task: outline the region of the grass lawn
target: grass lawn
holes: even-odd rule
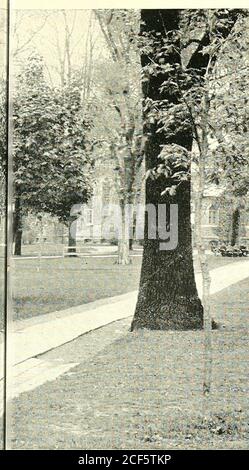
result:
[[[14,310],[15,319],[21,319],[68,308],[74,306],[97,300],[103,298],[122,294],[136,289],[138,285],[141,260],[135,257],[131,266],[119,266],[114,264],[114,258],[60,258],[58,259],[41,259],[39,272],[37,269],[37,261],[32,259],[15,260],[13,295],[14,299]]]
[[[24,393],[14,400],[11,423],[12,431],[12,448],[17,449],[171,449],[249,449],[248,368],[249,353],[248,345],[249,309],[248,279],[212,296],[212,316],[222,324],[222,328],[213,331],[213,385],[210,400],[202,398],[203,366],[203,331],[174,332],[150,331],[128,332],[129,319],[118,322],[84,336],[45,355],[45,358],[81,362],[78,366],[54,381],[43,385],[33,391]]]
[[[14,318],[19,319],[27,318],[91,302],[99,299],[122,294],[134,290],[138,288],[141,264],[141,257],[134,257],[131,265],[127,266],[119,266],[114,263],[116,258],[67,258],[41,259],[40,265],[36,259],[19,259],[14,261],[13,280]],[[241,260],[241,258],[226,258],[210,256],[210,268],[221,266],[225,264]]]

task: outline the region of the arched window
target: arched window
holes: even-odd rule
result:
[[[212,225],[218,225],[219,221],[219,207],[217,203],[215,203],[211,205],[209,209],[209,224]]]

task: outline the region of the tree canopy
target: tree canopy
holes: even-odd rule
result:
[[[77,84],[77,77],[73,77],[71,81],[66,84],[64,88],[58,89],[53,88],[46,83],[42,58],[33,54],[17,79],[18,87],[15,93],[13,103],[13,125],[14,129],[13,160],[14,181],[15,197],[21,198],[21,206],[23,211],[27,208],[37,212],[44,211],[56,216],[63,222],[68,221],[71,209],[74,204],[86,202],[91,194],[92,162],[90,157],[86,150],[86,133],[90,124],[84,116],[80,90]]]

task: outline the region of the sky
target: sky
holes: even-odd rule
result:
[[[25,60],[32,52],[36,52],[43,56],[51,79],[54,85],[58,85],[59,47],[63,52],[65,40],[65,23],[63,17],[63,11],[59,9],[45,9],[47,1],[32,0],[32,9],[25,9],[31,3],[24,0],[9,0],[12,7],[10,18],[10,51],[12,72],[12,76],[16,76],[16,70],[23,64]],[[70,27],[74,26],[71,39],[73,51],[72,60],[72,66],[81,66],[85,59],[86,53],[86,43],[89,36],[89,28],[90,26],[92,41],[94,44],[94,61],[100,55],[104,55],[103,39],[101,34],[93,11],[85,9],[73,9],[67,7],[70,5],[74,6],[77,2],[71,0],[67,2],[66,16]],[[0,0],[0,75],[5,74],[4,56],[6,51],[7,34],[6,33],[6,12],[4,8],[7,4],[7,0]],[[51,0],[49,5],[54,7],[63,5],[63,1],[59,0]],[[81,5],[86,5],[87,2],[81,1]]]
[[[12,8],[11,21],[14,29],[17,15],[18,19],[18,27],[16,33],[11,35],[12,40],[11,43],[13,52],[17,47],[17,41],[18,46],[21,50],[15,60],[15,64],[22,64],[24,59],[33,51],[36,51],[44,57],[50,76],[55,85],[57,84],[59,79],[57,70],[58,66],[58,43],[63,49],[64,35],[64,27],[61,9],[66,9],[67,15],[72,24],[75,11],[76,17],[72,38],[74,46],[73,60],[73,65],[78,66],[84,62],[86,53],[86,45],[90,16],[94,17],[93,9],[100,7],[129,7],[130,3],[134,7],[152,6],[152,1],[144,0],[133,0],[132,2],[119,0],[112,1],[108,0],[64,0],[9,0]],[[96,21],[92,21],[92,30],[93,40],[95,44],[94,51],[94,59],[105,55],[103,41]],[[178,0],[169,0],[153,0],[153,8],[162,6],[167,7],[173,6],[177,7]],[[225,3],[226,7],[230,4],[229,0],[216,0],[215,2],[211,0],[207,0],[202,2],[198,1],[198,7],[204,5],[217,7]],[[180,5],[188,6],[188,0],[182,0]],[[0,0],[0,8],[6,4],[7,0]],[[0,43],[4,42],[3,35],[0,30]],[[237,0],[236,8],[244,2]],[[192,0],[190,5],[193,9],[196,2]],[[49,15],[43,26],[45,14]],[[0,53],[0,59],[3,55],[3,47]],[[37,29],[38,33],[34,34]]]
[[[104,52],[102,35],[100,31],[93,11],[87,10],[71,10],[67,9],[65,12],[60,10],[17,10],[13,11],[11,18],[11,51],[13,74],[15,76],[18,69],[22,66],[25,59],[33,53],[38,53],[44,58],[48,77],[56,87],[60,82],[59,69],[60,53],[62,56],[65,49],[65,20],[64,13],[69,27],[72,31],[71,42],[72,58],[71,56],[72,67],[81,67],[84,65],[86,56],[89,49],[89,30],[91,31],[91,35],[93,46],[93,60],[98,60],[99,56],[103,56]]]
[[[12,19],[12,45],[13,55],[17,52],[16,61],[22,61],[25,56],[33,52],[37,52],[42,55],[50,67],[55,67],[58,60],[58,47],[62,49],[65,35],[65,30],[62,13],[59,11],[33,10],[13,12]],[[74,12],[68,10],[66,14],[70,27],[74,23],[72,38],[73,47],[75,47],[74,61],[80,60],[82,56],[85,44],[89,22],[89,12],[84,10]]]

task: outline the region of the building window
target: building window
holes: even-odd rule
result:
[[[209,209],[209,224],[212,225],[218,225],[219,221],[219,209],[217,205],[218,204],[213,204]]]

